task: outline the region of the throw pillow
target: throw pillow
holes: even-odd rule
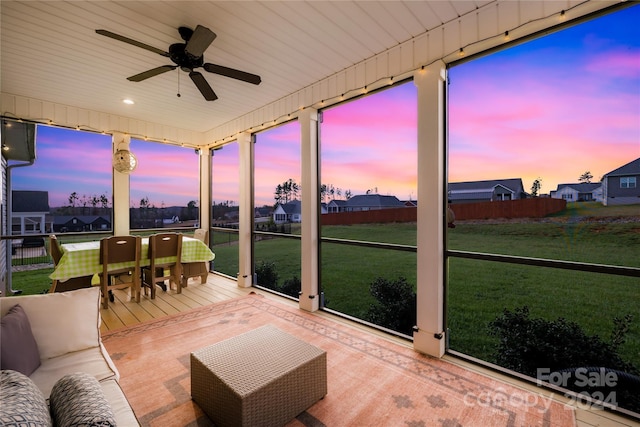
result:
[[[78,372],[66,375],[56,382],[52,390],[49,400],[52,416],[56,427],[116,427],[114,414],[96,378],[86,373]]]
[[[5,370],[12,370],[20,372],[27,376],[31,375],[40,365],[40,357],[38,347],[33,335],[29,320],[25,312],[21,306],[18,304],[11,308],[8,312],[0,321],[0,369]]]
[[[38,388],[28,377],[21,373],[13,370],[2,370],[0,373],[0,396],[2,399],[0,406],[0,426],[5,427],[17,427],[21,426],[40,427],[50,427],[53,425],[48,406],[44,397]]]

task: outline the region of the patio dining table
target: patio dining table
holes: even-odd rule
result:
[[[64,281],[74,277],[79,277],[93,275],[102,273],[102,264],[100,258],[100,241],[91,241],[87,242],[61,244],[62,256],[53,272],[49,277],[56,280]],[[181,259],[181,263],[207,262],[214,259],[215,255],[206,244],[200,240],[187,236],[183,236]],[[142,237],[141,253],[141,266],[145,266],[150,264],[148,253],[149,249],[149,241],[148,237]],[[109,264],[114,269],[122,267],[133,266],[132,262],[127,263]],[[172,261],[170,256],[166,261]],[[158,261],[165,261],[163,258]]]

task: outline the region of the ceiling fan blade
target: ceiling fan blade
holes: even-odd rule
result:
[[[215,33],[209,29],[198,24],[193,33],[187,42],[185,49],[186,53],[196,58],[198,58],[202,56],[205,50],[206,50],[216,37]]]
[[[202,74],[198,72],[192,71],[189,74],[191,79],[207,101],[213,101],[219,98],[217,96]]]
[[[236,79],[257,85],[261,83],[261,79],[260,76],[242,71],[210,63],[206,63],[202,65],[206,71],[217,74]]]
[[[137,41],[114,33],[107,30],[99,29],[94,31],[98,34],[108,37],[139,47],[150,51],[169,58],[169,53],[156,48],[151,46]]]
[[[139,82],[154,76],[173,70],[177,68],[177,66],[166,65],[164,66],[158,67],[138,74],[127,78],[127,80],[135,82]]]

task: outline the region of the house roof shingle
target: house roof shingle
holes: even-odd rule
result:
[[[380,208],[399,207],[404,207],[404,204],[395,196],[389,196],[374,194],[367,194],[363,195],[358,195],[354,196],[347,200],[345,206],[350,207],[376,207]]]
[[[605,176],[611,176],[632,175],[640,175],[640,157],[616,169],[605,174]]]
[[[591,192],[603,185],[599,182],[597,183],[578,183],[558,184],[557,191],[559,191],[564,188],[568,187],[573,189],[578,192],[583,193]]]
[[[12,212],[49,212],[48,193],[47,191],[18,191],[14,190],[12,193]]]

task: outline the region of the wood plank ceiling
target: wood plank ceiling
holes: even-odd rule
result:
[[[470,14],[495,1],[18,1],[6,0],[1,2],[1,88],[3,93],[166,125],[195,132],[205,132],[280,99],[431,30]],[[166,51],[171,43],[182,42],[177,29],[182,26],[194,27],[199,24],[210,28],[218,36],[204,53],[205,61],[261,75],[262,81],[259,87],[201,70],[220,99],[213,101],[205,101],[186,73],[178,69],[136,83],[128,81],[128,77],[159,66],[172,64],[169,59],[144,49],[96,34],[95,29],[104,29]],[[123,105],[124,98],[134,99],[135,105]],[[521,13],[519,7],[514,7],[513,14]]]

